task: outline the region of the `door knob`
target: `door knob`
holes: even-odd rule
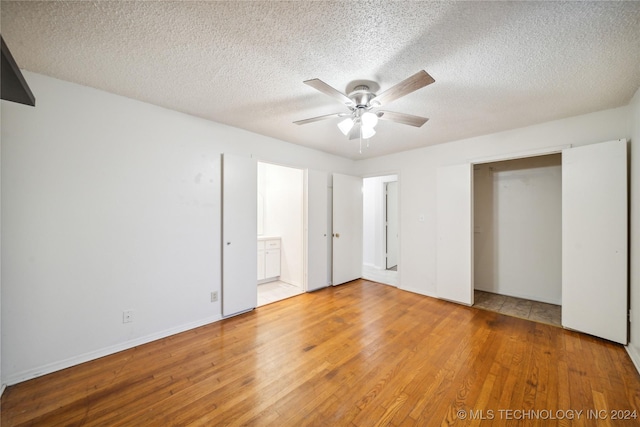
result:
[[[230,242],[225,243],[228,245],[229,245],[232,243]]]
[[[335,233],[334,235],[337,239],[338,237],[339,239],[340,235],[339,233]]]

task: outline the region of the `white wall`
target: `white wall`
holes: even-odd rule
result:
[[[636,366],[640,372],[640,89],[637,90],[631,102],[631,120],[630,167],[630,246],[630,298],[631,316],[629,352]]]
[[[281,273],[280,280],[302,288],[304,284],[304,249],[303,244],[304,200],[303,196],[304,174],[303,170],[299,169],[264,163],[259,163],[260,175],[264,182],[258,187],[264,187],[264,235],[281,237]]]
[[[555,304],[561,304],[562,254],[561,240],[562,232],[562,183],[561,156],[557,154],[476,165],[474,171],[474,277],[475,289]]]
[[[261,160],[324,171],[351,173],[352,161],[86,87],[31,73],[24,73],[39,101],[34,109],[2,101],[2,367],[3,383],[10,384],[219,319],[220,303],[210,303],[210,291],[220,291],[220,205],[219,154],[225,151]],[[134,310],[134,323],[122,324],[122,310]]]
[[[473,160],[568,144],[583,145],[630,137],[630,106],[593,113],[512,130],[453,142],[391,155],[356,162],[356,172],[364,176],[381,175],[392,171],[398,173],[402,181],[400,189],[400,263],[403,272],[398,284],[400,288],[431,296],[436,295],[436,217],[436,171],[438,167],[465,163]],[[420,130],[426,134],[430,131],[428,124]],[[424,214],[424,222],[418,219]]]

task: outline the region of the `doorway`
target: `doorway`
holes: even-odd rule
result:
[[[362,278],[394,286],[398,284],[399,253],[398,190],[398,174],[363,178],[363,255]]]
[[[267,163],[257,162],[257,232],[257,306],[263,305],[301,294],[304,290],[304,170]]]
[[[473,177],[474,265],[474,306],[515,316],[561,326],[562,276],[562,162],[560,153],[474,165]]]

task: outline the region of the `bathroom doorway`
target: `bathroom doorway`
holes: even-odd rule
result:
[[[304,171],[300,169],[262,162],[258,162],[257,182],[258,187],[257,238],[257,263],[258,267],[257,284],[258,306],[267,304],[304,293]]]

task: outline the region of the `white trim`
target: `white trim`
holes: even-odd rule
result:
[[[396,181],[399,181],[400,172],[395,170],[392,171],[384,172],[374,172],[362,175],[363,180],[364,179],[369,178],[388,177],[392,176],[396,176]]]
[[[437,295],[434,293],[426,292],[423,290],[417,288],[407,287],[398,287],[398,289],[406,291],[425,296],[437,299],[439,299]]]
[[[472,164],[476,164],[489,163],[499,161],[503,161],[523,158],[541,156],[545,155],[561,153],[565,149],[571,148],[573,146],[570,144],[566,145],[550,147],[507,154],[496,155],[492,156],[468,160]]]
[[[7,384],[2,384],[0,388],[0,397],[1,397],[7,386],[5,385]]]
[[[86,353],[39,367],[16,373],[8,377],[3,387],[12,385],[74,366],[109,355],[158,340],[170,336],[216,322],[222,319],[220,315],[216,315],[194,322],[149,335],[108,347]]]
[[[380,283],[392,286],[397,287],[398,279],[398,271],[390,271],[376,267],[369,267],[363,264],[362,277],[363,279]]]
[[[640,374],[640,354],[637,348],[630,343],[630,344],[625,346],[625,348],[630,357],[631,360],[636,368],[636,369]]]

